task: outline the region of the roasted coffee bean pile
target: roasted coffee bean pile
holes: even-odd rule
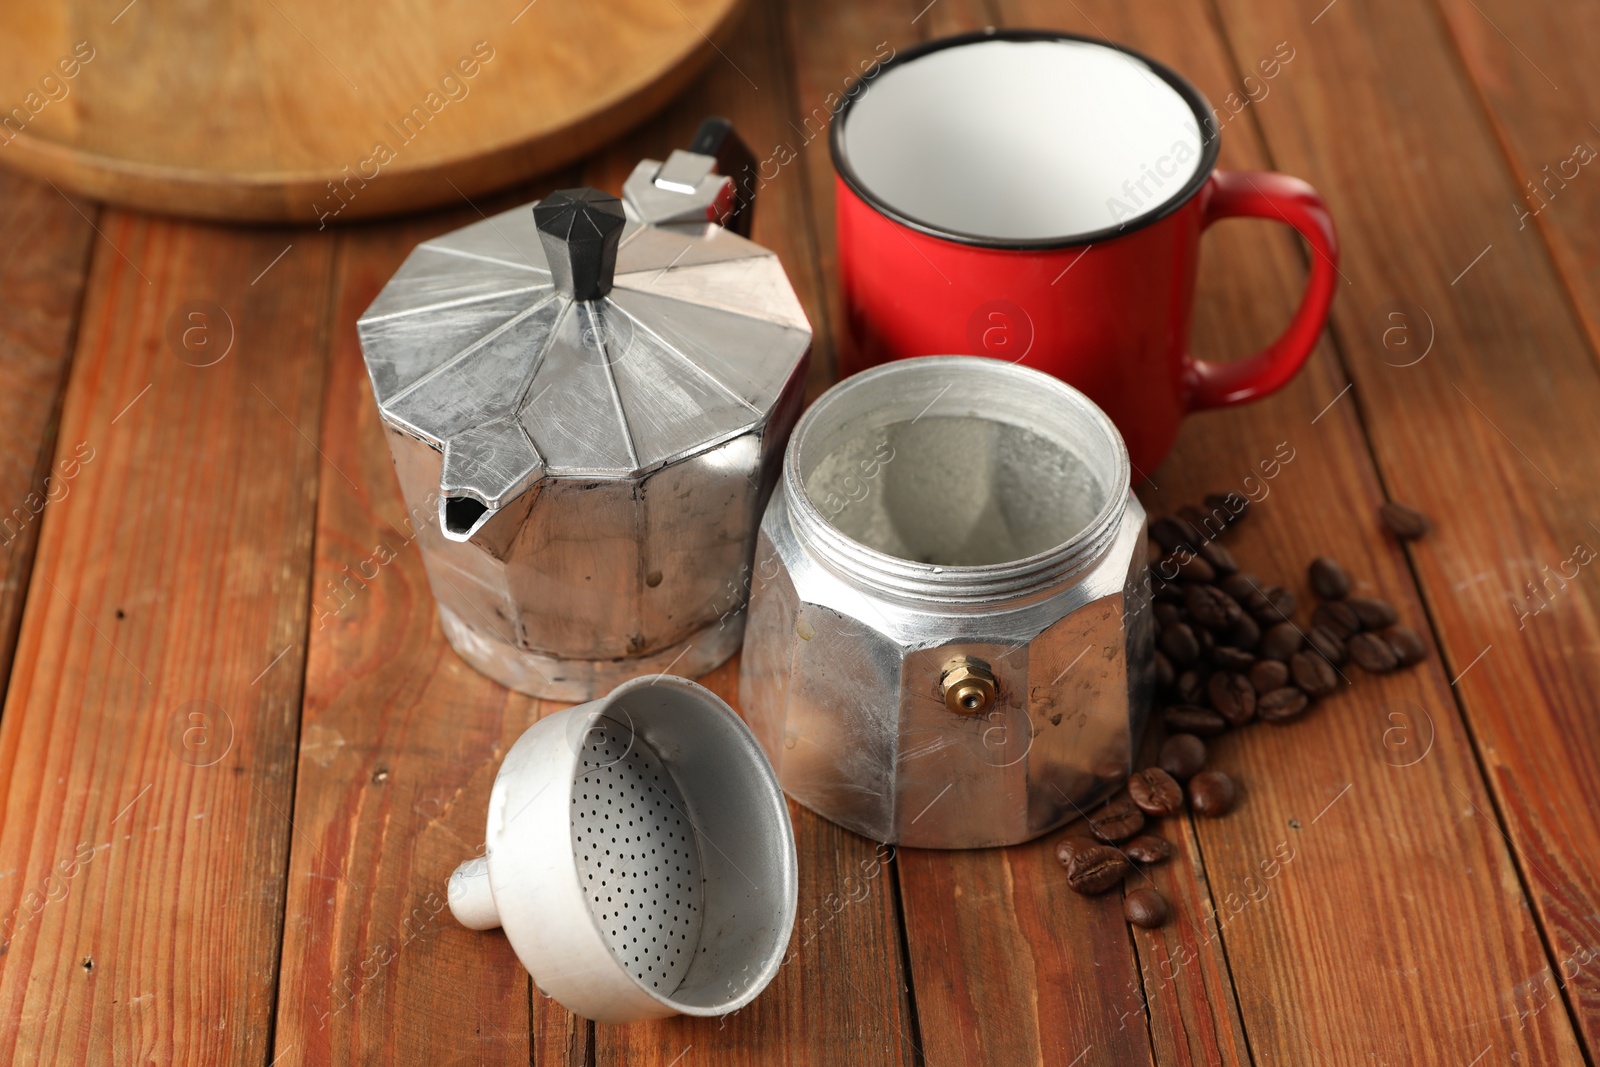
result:
[[[1352,595],[1352,581],[1337,561],[1319,556],[1308,565],[1309,585],[1319,601],[1304,624],[1296,622],[1297,598],[1287,589],[1242,571],[1220,539],[1249,513],[1249,501],[1239,494],[1207,495],[1204,509],[1189,507],[1150,522],[1156,706],[1168,733],[1154,766],[1135,772],[1123,791],[1087,817],[1088,836],[1073,832],[1058,842],[1057,855],[1075,892],[1094,895],[1117,887],[1136,864],[1157,864],[1170,856],[1171,844],[1145,831],[1147,820],[1179,814],[1186,805],[1199,816],[1221,816],[1233,808],[1238,787],[1226,773],[1205,769],[1206,739],[1259,720],[1279,724],[1295,720],[1349,679],[1349,664],[1378,675],[1417,663],[1426,656],[1426,646],[1417,631],[1400,624],[1395,607],[1380,599]],[[1130,924],[1157,927],[1168,917],[1167,903],[1155,889],[1141,887],[1127,892],[1123,911]],[[1402,541],[1424,536],[1431,526],[1424,515],[1404,505],[1390,502],[1379,513],[1383,525]]]

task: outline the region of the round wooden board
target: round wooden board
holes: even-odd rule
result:
[[[714,56],[743,0],[390,0],[348,4],[318,0],[229,0],[219,3],[148,0],[0,0],[0,163],[92,198],[152,211],[202,217],[321,225],[445,204],[523,179],[581,157],[664,105]]]

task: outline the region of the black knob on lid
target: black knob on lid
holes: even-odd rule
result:
[[[604,296],[611,290],[620,235],[625,223],[625,216],[620,199],[600,190],[588,187],[554,192],[533,207],[536,225],[557,289],[577,299],[590,300]]]

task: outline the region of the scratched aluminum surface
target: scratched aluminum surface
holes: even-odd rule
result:
[[[416,247],[357,323],[371,382],[448,636],[468,662],[513,688],[555,699],[584,700],[638,674],[666,670],[693,676],[713,668],[739,647],[755,532],[801,402],[812,332],[775,254],[703,218],[720,180],[713,173],[664,226],[642,221],[631,198],[609,293],[594,300],[576,300],[556,287],[530,204],[489,218]],[[665,212],[673,197],[655,192],[648,206]],[[648,178],[653,161],[644,161],[630,182]]]
[[[839,384],[812,405],[791,439],[781,484],[763,517],[741,674],[741,708],[791,796],[818,813],[872,839],[916,847],[967,848],[1014,844],[1039,836],[1077,817],[1127,778],[1148,713],[1154,664],[1144,511],[1129,489],[1126,450],[1109,420],[1083,396],[1030,370],[987,359],[933,357],[885,365]],[[1096,515],[1074,535],[1048,551],[990,566],[963,566],[878,552],[843,532],[840,511],[820,507],[805,479],[818,469],[817,458],[868,431],[946,415],[1038,429],[1082,459],[1099,487]],[[1012,479],[953,485],[941,463],[963,448],[940,443],[942,428],[913,449],[901,432],[899,448],[846,478],[867,501],[920,487],[897,503],[903,518],[936,503],[926,527],[942,535],[971,517],[948,501],[972,498],[974,512],[992,511],[1006,501],[1028,503],[1046,495],[1038,482]],[[941,678],[957,658],[977,659],[994,675],[994,702],[980,714],[956,714],[946,703]]]

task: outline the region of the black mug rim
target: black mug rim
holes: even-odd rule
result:
[[[1215,169],[1220,148],[1220,131],[1212,124],[1210,102],[1190,81],[1170,67],[1133,48],[1101,38],[1061,31],[992,28],[931,40],[901,51],[879,65],[876,71],[854,80],[834,117],[829,139],[831,157],[837,174],[862,201],[892,221],[936,238],[970,246],[1010,250],[1060,249],[1083,246],[1125,235],[1156,223],[1180,210],[1206,183]],[[1040,238],[1005,238],[968,233],[943,227],[906,213],[869,189],[851,165],[843,142],[850,109],[861,95],[859,87],[891,68],[940,50],[996,40],[1017,41],[1068,41],[1090,44],[1120,52],[1144,63],[1179,94],[1192,111],[1202,136],[1200,165],[1182,187],[1156,209],[1130,221],[1091,232]]]

